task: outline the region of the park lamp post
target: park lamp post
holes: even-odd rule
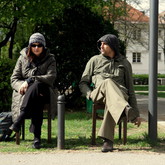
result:
[[[150,22],[149,41],[149,81],[149,111],[148,115],[149,127],[148,126],[149,138],[153,141],[157,141],[157,70],[158,44],[158,8],[159,0],[150,0]]]

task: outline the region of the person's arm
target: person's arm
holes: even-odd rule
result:
[[[90,86],[92,81],[93,69],[94,68],[93,61],[94,60],[90,59],[87,64],[81,78],[81,80],[79,84],[80,91],[82,92],[82,95],[87,97],[87,99],[90,99],[90,95],[92,90]]]
[[[36,81],[35,80],[48,84],[50,86],[52,86],[56,78],[57,73],[56,70],[56,62],[54,58],[52,57],[51,57],[48,62],[48,66],[47,69],[46,74],[42,74],[41,72],[41,75],[36,75],[35,77],[35,75],[31,77],[32,81]],[[40,72],[40,71],[38,67],[38,72]]]
[[[10,79],[11,81],[11,85],[12,87],[15,91],[19,92],[21,86],[24,82],[25,81],[22,76],[22,56],[20,56],[17,61],[14,69]]]
[[[141,123],[141,118],[139,117],[137,117],[134,122],[134,124],[138,126],[139,127]]]

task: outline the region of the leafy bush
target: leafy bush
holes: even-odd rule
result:
[[[1,59],[0,57],[0,112],[9,111],[10,111],[11,102],[12,90],[10,84],[10,77],[12,73],[13,69],[15,65],[15,61],[12,60],[7,58]]]
[[[139,74],[135,75],[134,73],[133,78],[133,80],[135,85],[148,85],[149,77],[149,75],[147,74],[141,74],[137,75]],[[163,74],[159,74],[158,73],[157,78],[165,78],[165,75]]]
[[[146,74],[143,74],[139,75],[133,75],[133,80],[135,85],[147,85],[148,83],[148,75]]]
[[[161,78],[165,78],[165,74],[158,74],[158,76],[156,77]]]

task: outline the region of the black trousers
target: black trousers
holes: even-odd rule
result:
[[[45,84],[37,81],[36,81],[30,85],[27,90],[24,97],[20,110],[20,114],[19,116],[14,124],[18,127],[20,127],[22,123],[22,121],[26,118],[31,118],[32,123],[31,124],[31,132],[35,133],[34,134],[34,137],[39,138],[40,138],[41,134],[41,128],[43,121],[43,109],[45,104],[48,103],[49,103],[50,97],[48,85]]]

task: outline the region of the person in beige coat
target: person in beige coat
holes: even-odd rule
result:
[[[52,118],[54,118],[56,114],[56,94],[53,89],[53,84],[56,78],[56,61],[54,55],[50,54],[48,49],[46,47],[46,42],[44,36],[40,33],[35,33],[30,36],[29,43],[28,47],[22,50],[16,64],[11,77],[11,85],[13,89],[12,104],[13,123],[9,130],[19,132],[22,122],[26,117],[30,117],[32,122],[31,123],[30,130],[34,133],[34,137],[33,148],[39,149],[41,146],[41,128],[43,120],[43,109],[45,104],[48,103],[50,104]]]
[[[112,34],[108,34],[103,36],[98,40],[97,44],[101,54],[93,56],[88,62],[82,76],[79,86],[81,91],[83,95],[87,97],[87,99],[92,99],[93,102],[100,102],[105,104],[104,118],[100,129],[98,135],[100,137],[103,139],[103,143],[102,152],[113,151],[114,131],[115,126],[120,120],[123,115],[127,116],[128,121],[135,123],[135,125],[140,126],[141,121],[138,108],[136,99],[133,87],[132,73],[132,69],[131,65],[126,58],[119,53],[119,42],[116,36]],[[90,88],[92,83],[93,89]]]

